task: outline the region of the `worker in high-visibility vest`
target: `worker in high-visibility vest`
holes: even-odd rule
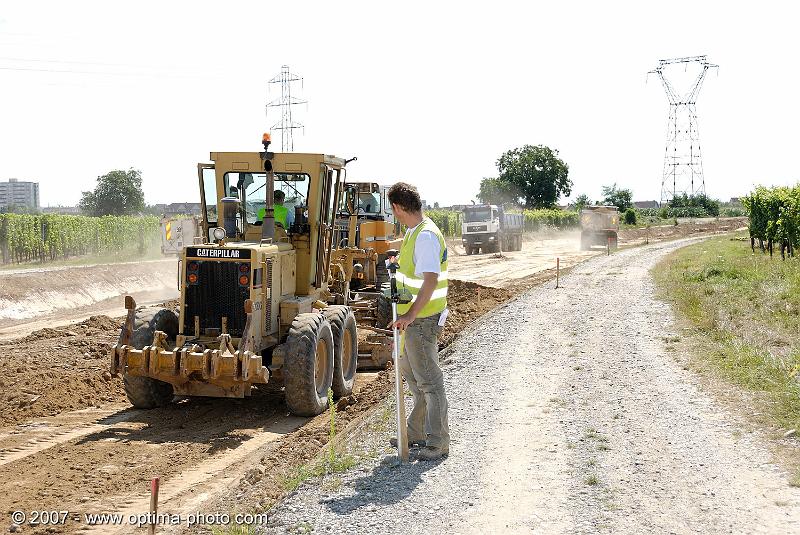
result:
[[[399,268],[396,275],[398,292],[410,294],[411,303],[397,305],[398,319],[393,323],[403,334],[403,349],[399,362],[399,366],[413,396],[414,406],[407,420],[409,447],[424,446],[418,453],[418,459],[435,460],[449,454],[448,406],[438,355],[438,336],[442,331],[447,315],[448,264],[446,242],[440,230],[432,220],[424,216],[420,197],[416,187],[400,182],[391,187],[387,194],[396,218],[407,228],[399,253]],[[396,438],[389,442],[397,446]]]
[[[274,202],[273,203],[274,219],[275,223],[279,223],[284,229],[288,229],[294,219],[293,214],[284,206],[285,194],[282,190],[276,190],[273,195]],[[258,221],[263,221],[266,212],[265,208],[261,208],[258,213]]]

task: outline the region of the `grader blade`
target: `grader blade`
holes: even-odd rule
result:
[[[222,392],[231,397],[240,397],[249,394],[251,384],[265,384],[269,382],[270,376],[269,370],[262,363],[262,357],[247,351],[230,351],[231,344],[223,345],[224,349],[207,349],[201,352],[197,346],[179,349],[167,350],[156,342],[163,341],[156,335],[153,345],[147,346],[140,350],[124,344],[116,344],[110,351],[112,375],[124,374],[148,377],[172,384],[177,394],[184,391],[201,392],[205,389],[218,395]]]

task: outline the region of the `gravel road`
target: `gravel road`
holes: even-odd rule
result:
[[[469,329],[448,349],[446,376],[452,439],[450,455],[445,461],[395,466],[392,455],[384,455],[340,476],[341,486],[313,480],[288,497],[258,531],[272,533],[306,530],[335,533],[649,533],[800,533],[800,489],[789,487],[787,475],[771,463],[770,448],[763,437],[701,390],[699,379],[676,359],[667,346],[676,331],[669,306],[655,299],[649,269],[664,255],[692,241],[683,240],[628,250],[591,259],[575,268],[557,291],[551,283],[531,289]],[[360,439],[382,443],[389,431],[381,431]]]

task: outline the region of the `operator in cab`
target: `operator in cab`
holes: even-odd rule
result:
[[[294,221],[294,214],[284,205],[285,197],[285,193],[280,190],[275,190],[273,196],[273,201],[274,219],[276,224],[280,224],[284,229],[288,229]],[[266,212],[266,208],[261,208],[258,213],[258,221],[262,223]]]

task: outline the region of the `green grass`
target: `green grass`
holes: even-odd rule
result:
[[[595,474],[591,474],[585,478],[585,484],[590,486],[594,486],[598,485],[600,481],[599,480],[598,476]]]
[[[652,270],[661,297],[672,303],[680,316],[688,320],[693,332],[690,342],[695,347],[701,365],[708,364],[725,378],[763,398],[774,424],[786,428],[797,428],[800,424],[800,384],[797,377],[800,364],[800,258],[781,260],[779,255],[772,258],[759,252],[752,253],[749,243],[727,237],[718,237],[678,250],[664,259]]]
[[[218,527],[214,527],[211,531],[212,535],[256,535],[256,527],[249,525],[237,525],[233,524],[222,528]]]
[[[291,492],[295,490],[304,482],[310,479],[323,476],[327,474],[341,473],[347,471],[358,463],[358,459],[350,455],[336,455],[333,463],[328,459],[298,466],[289,476],[283,478],[282,483],[284,488],[287,492]]]

